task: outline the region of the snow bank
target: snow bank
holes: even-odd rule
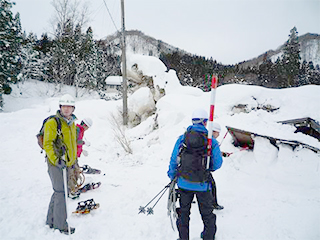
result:
[[[251,131],[288,138],[294,137],[319,147],[318,141],[304,134],[294,134],[291,126],[276,123],[277,121],[303,117],[309,117],[320,121],[320,86],[308,86],[296,88],[276,90],[253,86],[234,85],[218,86],[214,121],[219,122],[222,128],[218,141],[222,142],[221,149],[233,153],[229,158],[225,158],[222,168],[214,172],[218,193],[218,202],[225,207],[222,211],[216,211],[218,228],[216,239],[223,240],[238,239],[249,240],[320,239],[320,155],[303,147],[294,149],[285,145],[280,145],[278,150],[263,138],[256,138],[253,151],[242,151],[232,145],[232,137],[226,131],[225,125]],[[182,134],[191,122],[190,118],[193,110],[200,107],[209,110],[210,94],[188,87],[181,87],[174,71],[165,72],[163,66],[154,58],[137,56],[139,66],[160,82],[164,84],[167,94],[156,103],[156,113],[148,117],[137,126],[125,131],[133,151],[133,155],[128,155],[115,139],[110,116],[117,113],[122,107],[122,101],[108,101],[100,100],[95,93],[86,93],[77,98],[75,113],[78,117],[78,123],[85,117],[92,117],[94,125],[84,134],[92,146],[84,146],[90,155],[79,159],[80,166],[86,164],[102,170],[101,175],[86,175],[86,183],[101,181],[100,188],[82,194],[78,200],[68,199],[69,223],[77,229],[70,239],[104,239],[113,240],[126,239],[153,240],[174,239],[178,237],[177,232],[172,231],[170,221],[166,213],[166,193],[154,209],[154,215],[138,214],[138,208],[148,203],[169,181],[166,174],[173,146],[178,136]],[[45,84],[34,81],[29,81],[14,89],[12,94],[4,97],[4,112],[0,113],[0,160],[2,172],[0,179],[0,203],[2,207],[0,215],[1,239],[45,240],[66,239],[70,238],[45,226],[45,220],[52,189],[43,155],[38,147],[35,136],[45,117],[55,112],[58,108],[58,99],[65,91],[75,95],[75,90],[64,86],[60,93],[52,84]],[[147,89],[142,89],[129,97],[129,106],[138,114],[154,107]],[[198,239],[203,227],[196,203],[191,208],[190,236],[193,240]],[[87,215],[77,216],[71,213],[76,209],[78,201],[86,200],[92,198],[100,204],[100,208]],[[247,113],[233,113],[232,107],[239,104],[247,104],[251,111]],[[271,113],[255,107],[259,104],[270,104],[280,109]]]

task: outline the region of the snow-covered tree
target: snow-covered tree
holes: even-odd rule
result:
[[[289,38],[286,44],[285,43],[283,58],[282,60],[284,69],[284,73],[287,79],[287,84],[289,87],[294,85],[294,82],[297,77],[299,73],[300,63],[300,45],[298,41],[298,35],[297,37],[298,32],[295,26],[294,28],[290,30],[290,33]]]
[[[94,40],[93,39],[93,33],[91,27],[89,27],[86,32],[86,34],[83,40],[81,48],[81,59],[80,57],[78,76],[81,87],[92,88],[96,88],[97,84],[97,68],[96,70],[97,62],[98,58],[96,45]]]
[[[37,41],[37,37],[31,32],[26,39],[21,51],[21,57],[22,67],[21,71],[22,79],[24,80],[29,79],[44,80],[44,67],[42,59],[40,57],[40,52],[36,50]]]
[[[55,82],[60,82],[69,85],[74,85],[75,67],[76,67],[74,35],[73,25],[71,21],[67,21],[63,26],[59,25],[57,31],[56,38],[51,49],[52,61],[51,60],[50,70],[52,77]]]
[[[36,50],[45,54],[49,53],[53,43],[51,39],[49,39],[47,34],[46,33],[42,34],[42,35],[40,39],[37,43],[35,47]]]
[[[111,75],[120,75],[121,70],[120,69],[121,61],[120,56],[114,55],[110,53],[109,53],[108,49],[109,48],[104,46],[102,42],[99,43],[97,47],[98,51],[97,70],[97,89],[100,90],[106,90],[106,78]]]
[[[50,39],[48,37],[46,33],[42,34],[41,38],[37,43],[35,47],[36,51],[37,49],[39,53],[39,61],[40,67],[42,70],[42,80],[45,81],[49,81],[49,83],[52,79],[52,77],[49,70],[52,57],[50,53],[51,49],[53,45],[53,41]]]
[[[22,37],[20,20],[19,13],[13,18],[11,10],[12,4],[9,0],[0,0],[0,64],[0,109],[2,106],[2,93],[10,94],[11,90],[9,83],[16,83],[19,79],[19,75],[21,67],[20,58],[20,46],[22,41]]]
[[[77,85],[79,78],[78,73],[79,67],[78,65],[82,58],[81,55],[82,40],[81,29],[87,20],[86,15],[87,9],[84,5],[81,12],[79,10],[79,1],[73,0],[55,0],[52,2],[56,12],[55,20],[56,26],[54,43],[51,49],[52,59],[50,67],[50,72],[54,81],[64,83],[70,85]]]

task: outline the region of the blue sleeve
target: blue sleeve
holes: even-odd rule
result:
[[[222,166],[223,161],[221,152],[219,146],[219,144],[216,139],[212,139],[212,152],[210,166],[210,170],[213,171],[217,170],[218,169]]]
[[[184,134],[183,136],[182,134],[176,142],[173,151],[171,155],[169,167],[169,169],[167,173],[169,178],[172,180],[176,176],[178,164],[178,156],[180,147],[183,141]]]

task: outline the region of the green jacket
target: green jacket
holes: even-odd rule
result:
[[[49,162],[54,165],[57,165],[60,157],[58,152],[55,146],[58,145],[60,150],[62,144],[66,150],[66,154],[65,156],[66,162],[66,166],[70,167],[76,162],[77,158],[77,146],[76,127],[75,123],[76,117],[72,114],[72,119],[68,124],[65,118],[61,115],[58,109],[56,116],[58,116],[60,120],[61,124],[61,129],[62,135],[60,136],[62,139],[62,143],[58,144],[54,143],[57,137],[57,124],[56,119],[52,118],[47,121],[44,126],[44,130],[43,147],[46,153]]]

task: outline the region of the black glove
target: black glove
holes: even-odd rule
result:
[[[66,168],[66,164],[65,160],[61,159],[59,159],[57,163],[57,167],[60,169],[62,169]]]
[[[222,152],[222,156],[225,157],[229,157],[231,154],[232,153]]]

